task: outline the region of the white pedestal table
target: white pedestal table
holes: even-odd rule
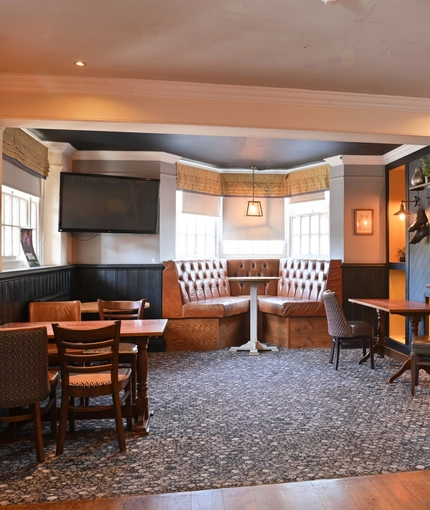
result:
[[[245,351],[249,351],[249,355],[259,355],[259,351],[272,351],[277,352],[278,348],[275,346],[269,346],[259,341],[257,337],[257,321],[258,311],[257,290],[259,284],[266,284],[273,280],[279,280],[279,277],[267,277],[261,276],[257,277],[245,276],[243,277],[229,277],[228,279],[232,281],[236,281],[242,284],[248,284],[250,287],[250,340],[244,344],[238,347],[234,346],[230,348],[230,352]]]

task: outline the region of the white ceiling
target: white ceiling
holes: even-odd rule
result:
[[[430,2],[426,0],[340,0],[330,7],[320,0],[70,0],[0,0],[0,45],[1,49],[0,73],[72,76],[159,80],[327,91],[422,98],[430,98],[430,81],[428,21],[430,17]],[[72,64],[77,60],[84,60],[88,66],[79,69]],[[240,164],[247,164],[248,160],[242,151]],[[273,154],[273,144],[267,144],[276,163],[280,163]]]

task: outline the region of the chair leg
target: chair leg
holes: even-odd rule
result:
[[[132,424],[133,426],[132,419],[132,393],[131,388],[129,388],[125,390],[130,392],[125,402],[126,417],[127,421],[127,430],[130,431],[132,430]],[[130,382],[132,384],[131,379]]]
[[[54,392],[54,394],[50,403],[51,408],[50,408],[49,412],[51,428],[51,435],[52,439],[56,439],[57,437],[57,401],[56,397]]]
[[[363,337],[363,341],[362,346],[363,358],[366,354],[366,346],[367,338],[365,337]]]
[[[41,410],[40,403],[38,402],[30,406],[33,418],[34,432],[35,436],[36,448],[37,459],[39,463],[43,463],[45,461],[43,440],[42,433]]]
[[[336,360],[335,369],[338,370],[339,360],[340,351],[341,341],[338,337],[336,340]]]
[[[137,392],[137,356],[134,356],[131,365],[132,370],[131,375],[131,386],[132,400],[133,404],[136,400]]]
[[[59,429],[57,437],[57,443],[56,454],[57,456],[62,454],[64,450],[68,417],[68,404],[69,398],[67,392],[63,386],[61,402],[60,417],[59,424]]]
[[[370,357],[371,369],[373,369],[375,368],[374,361],[374,350],[373,337],[369,337],[369,347]]]
[[[418,375],[417,366],[417,355],[413,354],[411,356],[411,395],[414,396],[415,392],[415,387],[417,384]]]
[[[71,434],[75,434],[75,414],[74,410],[75,402],[74,396],[69,399],[69,409],[68,414],[69,426],[69,430]]]
[[[335,342],[335,338],[332,338],[331,348],[330,357],[330,361],[329,361],[331,365],[333,362],[334,354]]]
[[[112,396],[115,415],[115,418],[117,433],[118,442],[121,453],[122,452],[126,451],[125,436],[123,423],[122,419],[122,415],[120,397],[119,392],[114,392]]]

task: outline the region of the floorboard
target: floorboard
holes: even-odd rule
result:
[[[112,499],[105,499],[56,503],[13,505],[7,506],[8,509],[19,510],[169,510],[324,510],[413,510],[430,508],[430,471],[417,471],[413,472],[397,473],[350,478],[243,487],[168,494],[135,496]]]

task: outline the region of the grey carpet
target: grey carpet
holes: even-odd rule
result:
[[[151,420],[149,437],[135,437],[127,432],[127,452],[119,454],[113,420],[78,422],[76,435],[67,437],[64,455],[56,458],[54,441],[49,439],[49,426],[44,427],[46,462],[41,466],[36,461],[31,425],[26,425],[16,443],[0,446],[0,505],[124,496],[344,477],[430,468],[430,443],[429,430],[430,380],[424,372],[415,397],[410,396],[410,371],[390,385],[387,380],[401,365],[389,358],[376,359],[376,370],[371,370],[369,364],[357,365],[361,353],[356,350],[342,350],[339,370],[328,364],[328,349],[292,350],[281,349],[277,354],[267,352],[255,357],[244,352],[232,353],[226,351],[195,353],[150,353],[149,395],[154,416]]]

